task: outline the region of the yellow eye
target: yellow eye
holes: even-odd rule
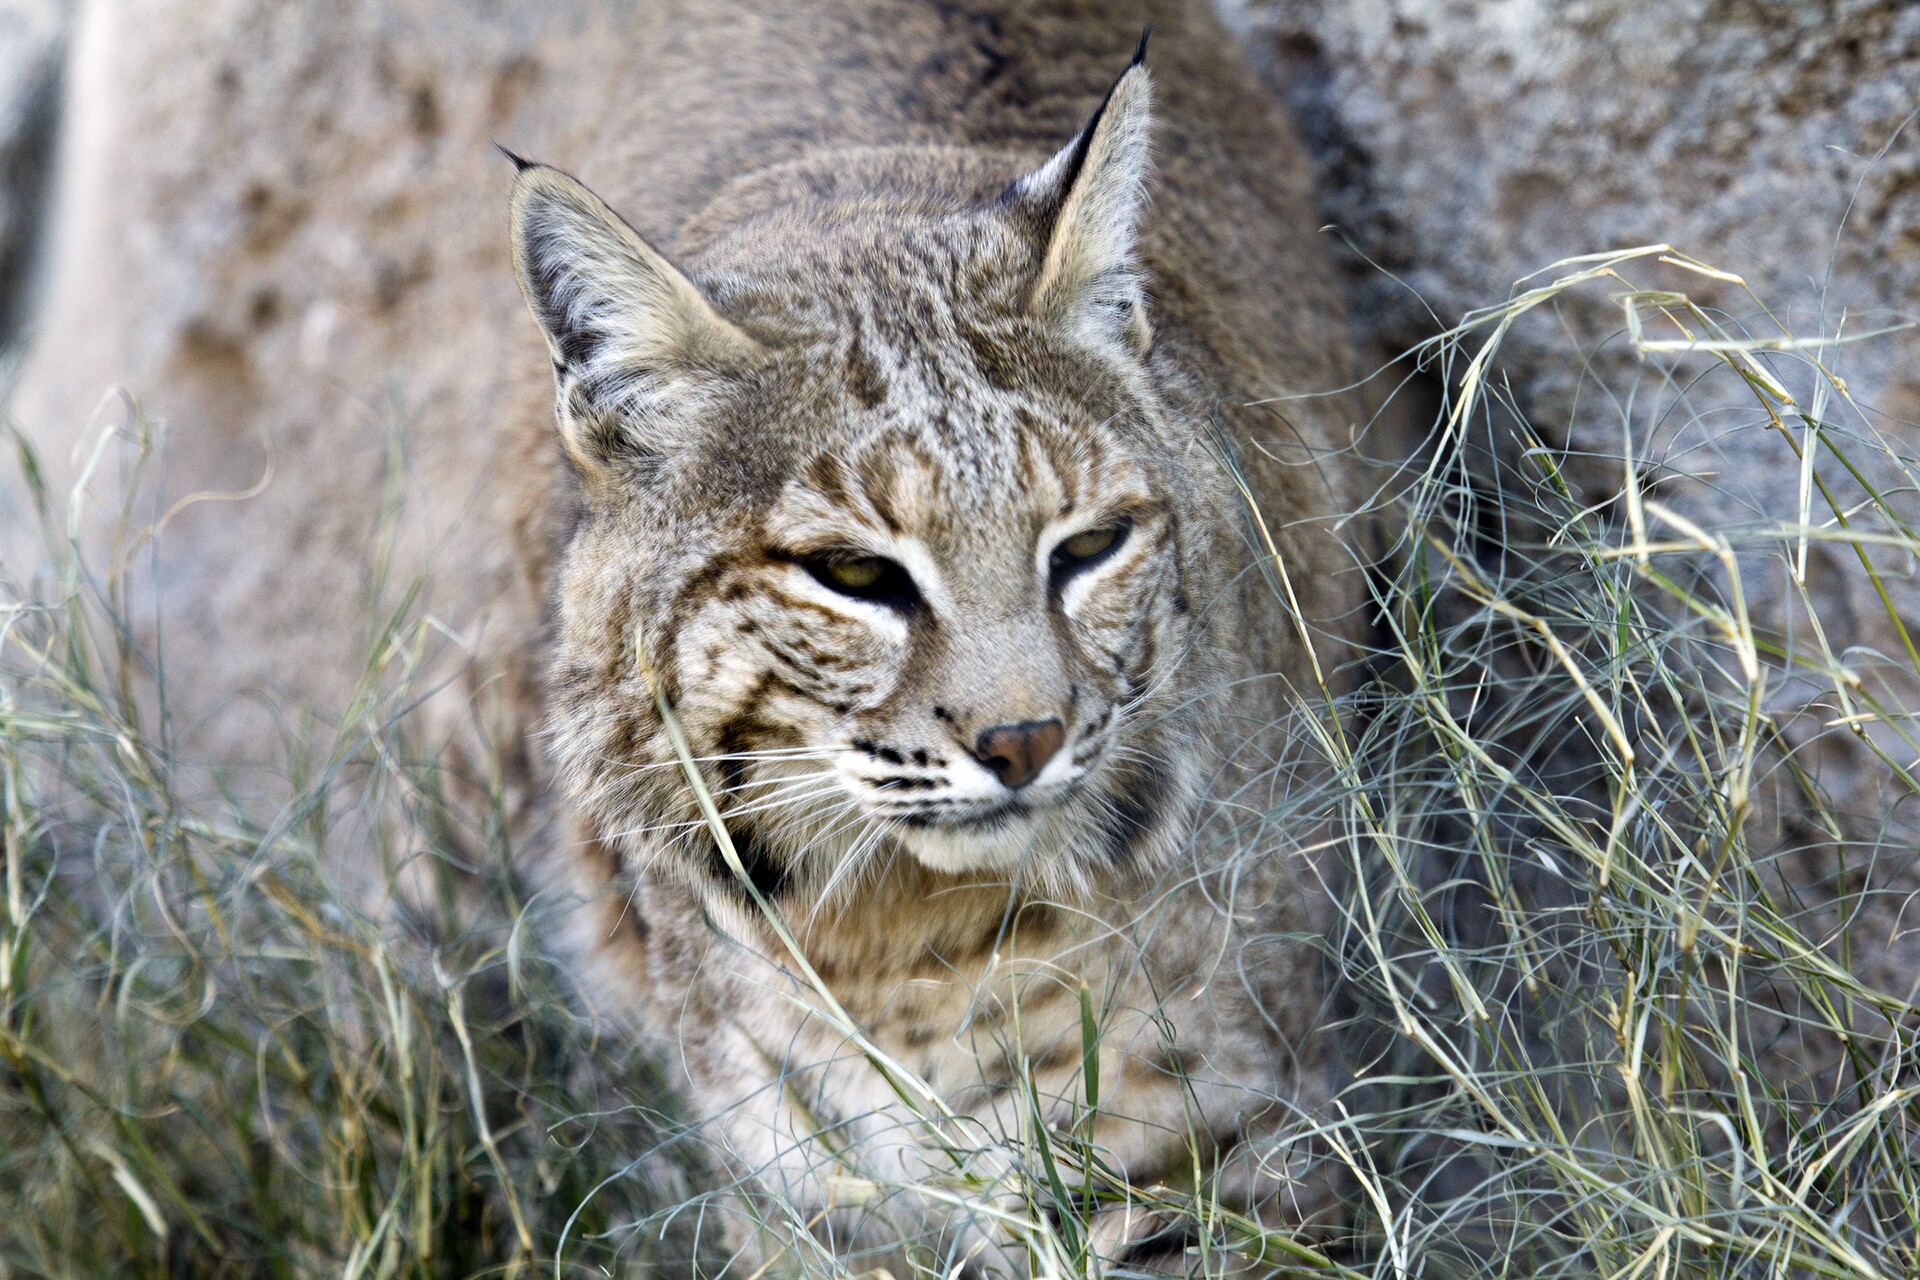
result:
[[[1066,539],[1059,545],[1056,556],[1070,562],[1086,561],[1102,554],[1112,548],[1119,538],[1121,531],[1120,527],[1104,527],[1081,532]]]
[[[884,604],[904,612],[910,612],[919,607],[920,597],[910,575],[898,564],[886,558],[871,556],[838,556],[824,554],[800,559],[798,563],[822,585],[850,597]]]
[[[862,592],[872,589],[885,574],[889,566],[887,561],[872,556],[848,561],[824,563],[821,570],[833,586],[851,592]]]

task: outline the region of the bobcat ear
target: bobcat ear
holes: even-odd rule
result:
[[[520,168],[511,196],[511,234],[515,269],[520,287],[550,349],[559,386],[559,420],[569,450],[584,468],[606,466],[624,453],[656,450],[662,424],[685,417],[686,405],[753,354],[757,345],[715,311],[697,287],[584,185],[561,171],[515,159]]]
[[[1151,85],[1143,60],[1146,42],[1144,35],[1138,53],[1081,133],[1043,167],[1016,182],[1003,199],[1033,218],[1045,241],[1044,256],[1029,303],[1037,312],[1062,322],[1091,339],[1122,342],[1138,356],[1152,344],[1137,248],[1150,164]]]

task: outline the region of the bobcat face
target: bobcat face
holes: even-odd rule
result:
[[[823,815],[842,810],[940,870],[1012,865],[1035,856],[1034,836],[1087,823],[1047,821],[1053,810],[1101,805],[1087,785],[1146,709],[1145,695],[1168,678],[1178,572],[1165,488],[1122,422],[1147,412],[1122,393],[1096,404],[1010,390],[957,394],[964,369],[950,370],[944,397],[921,385],[888,354],[889,395],[870,409],[834,417],[833,444],[806,449],[769,503],[744,517],[739,540],[695,570],[703,591],[669,644],[686,719],[800,753],[796,759],[759,766],[766,778],[793,778],[793,796],[824,792]]]
[[[1100,870],[1161,859],[1197,789],[1183,671],[1198,573],[1178,515],[1195,501],[1196,426],[1174,420],[1147,373],[1147,320],[1132,246],[1145,158],[1147,84],[1135,67],[1069,148],[994,201],[841,199],[750,216],[712,237],[682,275],[576,181],[541,166],[523,168],[515,193],[516,264],[555,360],[562,437],[583,478],[584,512],[563,571],[554,730],[567,783],[608,836],[642,853],[682,849],[726,879],[694,814],[637,653],[642,646],[752,875],[764,890],[824,893],[905,852],[936,872],[1007,873],[1067,893]]]

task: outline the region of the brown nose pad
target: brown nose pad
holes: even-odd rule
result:
[[[981,763],[997,774],[1002,784],[1011,789],[1021,788],[1033,780],[1065,742],[1065,729],[1059,718],[992,727],[979,733],[973,752]]]

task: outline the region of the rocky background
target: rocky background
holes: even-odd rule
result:
[[[1373,266],[1354,260],[1355,315],[1385,348],[1403,349],[1468,309],[1501,300],[1516,278],[1574,254],[1664,241],[1743,277],[1793,328],[1806,334],[1910,318],[1920,302],[1920,139],[1908,119],[1920,106],[1920,6],[1892,0],[1231,0],[1230,17],[1262,58],[1320,164],[1325,215]],[[1860,400],[1908,420],[1920,409],[1920,381],[1910,344],[1879,344],[1851,354],[1846,372]],[[1519,389],[1543,416],[1569,399],[1573,378],[1563,340],[1542,332],[1517,343],[1534,379]],[[1692,292],[1750,314],[1753,305],[1694,280]],[[1616,328],[1619,312],[1598,295],[1600,333]]]
[[[1515,281],[1572,255],[1663,242],[1745,279],[1751,290],[1642,262],[1630,271],[1635,285],[1677,288],[1755,337],[1860,335],[1920,317],[1920,4],[1886,0],[1228,0],[1228,19],[1245,35],[1317,158],[1324,215],[1345,242],[1356,328],[1382,354],[1404,351],[1468,311],[1509,297]],[[1693,382],[1714,363],[1703,355],[1642,363],[1621,338],[1620,286],[1588,285],[1518,325],[1505,343],[1505,374],[1534,431],[1574,450],[1566,471],[1596,504],[1619,492],[1627,434],[1663,501],[1712,531],[1798,519],[1801,471],[1792,447],[1734,378]],[[1850,548],[1813,546],[1802,591],[1774,554],[1742,558],[1754,618],[1797,649],[1811,646],[1809,604],[1836,652],[1896,706],[1917,704],[1903,634],[1920,622],[1920,586],[1905,556],[1877,561],[1889,601],[1880,601]],[[1920,443],[1920,337],[1906,332],[1816,353],[1850,390],[1856,408],[1825,402],[1834,438],[1904,519],[1920,513],[1908,459]],[[1816,681],[1776,681],[1772,705],[1798,755],[1865,831],[1915,828],[1863,736],[1830,733],[1832,691]],[[1815,373],[1790,361],[1770,363],[1803,408],[1817,408]],[[1901,759],[1913,755],[1891,732],[1878,745]],[[1858,501],[1860,489],[1843,484],[1840,501]],[[1815,495],[1812,519],[1829,516]]]
[[[7,0],[0,4],[0,352],[14,343],[28,314],[30,269],[45,205],[59,103],[60,74],[67,12],[64,0]]]
[[[617,46],[576,4],[556,3],[535,19],[481,6],[225,0],[190,7],[149,0],[0,0],[0,344],[40,329],[91,336],[84,360],[40,358],[14,408],[31,433],[72,439],[110,382],[168,387],[175,415],[210,415],[228,426],[193,470],[243,491],[262,473],[261,430],[276,437],[279,464],[336,466],[355,501],[298,537],[357,546],[375,515],[391,420],[428,406],[484,404],[484,390],[450,384],[429,364],[384,387],[325,388],[311,405],[274,400],[274,369],[380,368],[382,350],[457,346],[473,308],[516,307],[504,270],[490,292],[458,283],[466,261],[497,254],[498,199],[506,178],[483,168],[490,138],[564,150]],[[1662,240],[1744,278],[1796,335],[1858,334],[1920,313],[1920,14],[1904,0],[1222,0],[1316,157],[1325,218],[1345,242],[1357,335],[1384,359],[1468,311],[1506,298],[1516,279],[1567,255]],[[1622,442],[1665,462],[1663,497],[1708,524],[1792,515],[1799,472],[1784,438],[1754,430],[1751,400],[1726,417],[1712,390],[1691,394],[1682,413],[1656,381],[1626,416],[1594,388],[1632,386],[1641,366],[1617,338],[1621,314],[1605,287],[1590,287],[1514,331],[1506,373],[1535,426],[1578,450],[1572,474],[1598,499],[1619,482]],[[1876,430],[1910,443],[1920,404],[1916,340],[1910,333],[1838,350],[1831,359]],[[1897,629],[1849,558],[1814,548],[1807,587],[1838,651],[1897,650]],[[1641,280],[1678,286],[1764,333],[1771,325],[1735,287],[1649,267]],[[1775,566],[1753,566],[1757,612],[1784,633],[1801,624],[1801,606]],[[1832,778],[1871,814],[1878,775],[1836,744]],[[1883,564],[1896,611],[1920,622],[1912,565]],[[315,617],[359,606],[351,584],[321,583],[312,591]],[[208,588],[212,609],[179,625],[218,649],[221,589]],[[176,562],[226,580],[246,573],[187,553]],[[1878,458],[1868,478],[1910,492],[1892,459]],[[189,549],[206,513],[185,512],[172,532]],[[320,440],[311,428],[343,414],[361,425]],[[79,298],[118,297],[113,314],[93,314]],[[276,521],[271,493],[242,519]],[[1787,702],[1819,690],[1783,686]]]

